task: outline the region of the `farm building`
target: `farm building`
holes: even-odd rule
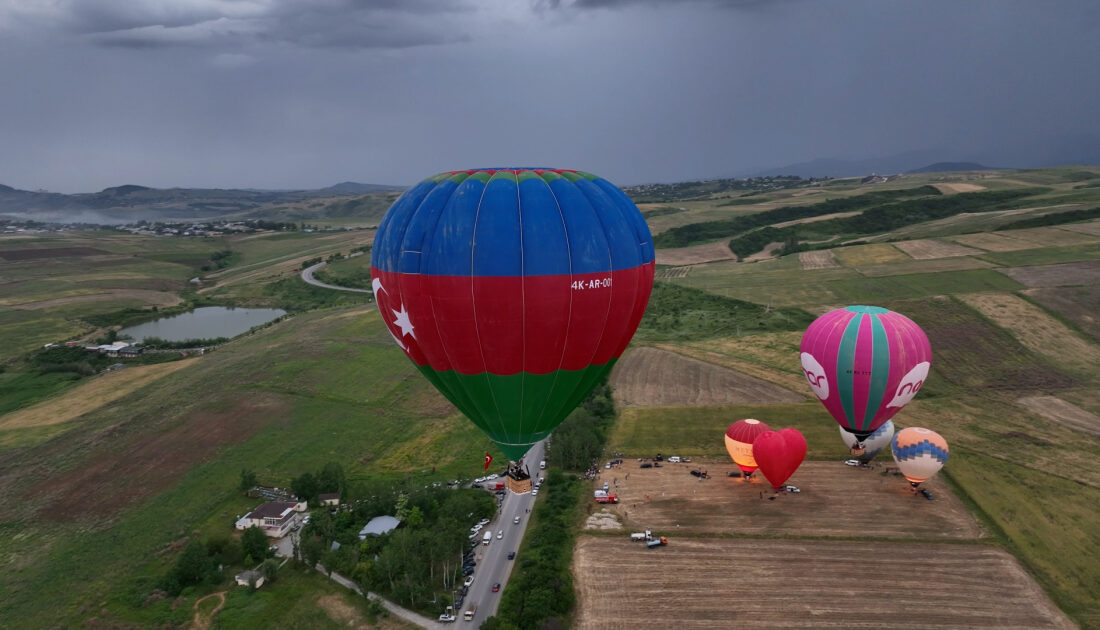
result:
[[[359,533],[359,537],[362,541],[369,535],[374,536],[378,536],[386,534],[396,528],[401,523],[398,519],[392,516],[379,516],[372,519],[364,527]]]
[[[246,570],[239,573],[235,576],[236,583],[241,586],[247,586],[254,585],[255,588],[260,588],[263,584],[265,579],[262,573],[254,570]]]
[[[240,530],[255,526],[260,528],[269,537],[280,538],[288,533],[298,521],[298,514],[307,510],[307,505],[306,501],[292,502],[270,501],[259,506],[255,509],[242,517],[235,523],[235,527]]]
[[[322,506],[338,506],[340,501],[340,497],[339,493],[322,493],[317,496]]]

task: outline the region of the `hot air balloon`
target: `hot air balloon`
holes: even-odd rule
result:
[[[913,399],[926,379],[930,368],[931,350],[927,337],[917,324],[903,315],[875,306],[849,306],[823,314],[808,327],[801,341],[801,364],[810,387],[839,425],[862,442]]]
[[[758,436],[772,429],[760,420],[752,419],[742,419],[730,425],[725,434],[725,445],[731,458],[743,473],[745,477],[749,477],[758,467],[757,463],[753,457],[752,445]]]
[[[394,340],[426,378],[513,460],[519,460],[533,444],[545,438],[610,370],[630,341],[642,317],[652,289],[654,256],[651,234],[639,211],[625,194],[605,179],[581,171],[535,168],[507,168],[446,172],[427,179],[405,192],[387,212],[375,236],[371,261],[372,283],[378,309]]]
[[[777,491],[799,467],[804,459],[807,451],[807,444],[804,437],[798,430],[791,428],[785,428],[777,432],[768,431],[758,436],[753,443],[753,456],[758,465],[761,472]]]
[[[871,434],[861,443],[856,436],[838,426],[842,440],[863,464],[868,464],[880,452],[890,444],[895,432],[893,421],[889,420]]]
[[[936,432],[924,428],[910,427],[902,430],[895,435],[891,443],[892,455],[900,470],[915,491],[919,484],[934,476],[948,460],[949,450],[946,440]]]

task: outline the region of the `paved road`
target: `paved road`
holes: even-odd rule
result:
[[[326,265],[326,262],[321,262],[302,270],[301,275],[302,280],[309,284],[320,287],[335,290],[364,293],[372,293],[372,290],[338,286],[325,283],[315,279],[313,275],[315,271]]]
[[[495,615],[499,606],[501,596],[515,561],[507,560],[507,552],[519,550],[536,497],[529,495],[517,495],[507,491],[497,517],[480,532],[493,531],[493,540],[488,546],[478,545],[477,550],[477,564],[474,575],[474,580],[457,615],[459,619],[456,623],[464,625],[471,622],[462,621],[462,615],[472,603],[477,603],[477,611],[470,626],[476,628],[489,617]],[[544,458],[545,440],[534,445],[524,459],[533,477],[537,479],[540,472],[537,465]],[[491,592],[492,584],[501,583],[501,592]],[[503,530],[503,539],[498,539],[496,534]],[[513,522],[518,515],[521,521],[518,525]]]

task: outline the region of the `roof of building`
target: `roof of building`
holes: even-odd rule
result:
[[[236,579],[241,580],[247,580],[251,578],[256,578],[258,579],[263,577],[262,573],[258,571],[249,569],[242,571],[235,576]]]
[[[383,535],[396,528],[401,523],[398,519],[392,516],[379,516],[372,519],[363,528],[359,533],[360,538],[369,535]]]
[[[271,518],[283,518],[289,513],[294,511],[296,504],[291,502],[270,501],[262,504],[249,513],[249,517],[254,519]]]
[[[332,500],[339,500],[341,494],[337,493],[321,493],[317,496],[321,501]]]

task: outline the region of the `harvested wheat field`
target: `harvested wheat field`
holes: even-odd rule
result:
[[[104,373],[60,395],[41,403],[0,416],[0,430],[7,430],[52,425],[67,422],[130,394],[137,389],[194,363],[199,358],[192,358],[173,362],[131,367],[121,370]]]
[[[915,259],[922,260],[974,255],[984,253],[983,251],[954,243],[930,239],[918,239],[893,243],[893,245]]]
[[[1058,227],[1060,229],[1097,236],[1100,236],[1100,220],[1094,220],[1088,222],[1063,225]]]
[[[1034,396],[1017,399],[1017,403],[1027,409],[1034,412],[1047,419],[1074,429],[1100,438],[1100,417],[1090,412],[1059,398],[1051,396]]]
[[[985,190],[985,187],[980,185],[964,183],[936,183],[935,186],[941,193],[946,194],[976,192]]]
[[[662,268],[655,271],[655,280],[664,280],[682,278],[688,277],[694,267],[692,266],[684,266],[680,267]]]
[[[581,536],[575,549],[573,567],[578,603],[574,627],[583,630],[608,630],[624,628],[868,628],[975,628],[1026,629],[1075,627],[1008,553],[990,546],[924,543],[719,539],[671,537],[668,545],[650,549],[623,536]]]
[[[995,232],[967,234],[951,237],[951,240],[962,245],[992,252],[1004,252],[1038,248],[1042,245],[1027,242],[1005,235],[1009,233]]]
[[[935,496],[934,502],[910,493],[908,482],[879,463],[872,468],[849,467],[838,461],[805,462],[788,482],[802,489],[799,494],[783,493],[771,501],[772,488],[758,473],[753,483],[725,476],[729,470],[738,470],[729,460],[686,464],[664,464],[659,468],[642,469],[632,460],[619,467],[601,471],[599,480],[610,482],[621,503],[610,508],[621,516],[626,527],[651,529],[668,534],[679,532],[698,534],[772,534],[812,536],[948,539],[957,540],[980,538],[986,534],[957,498],[936,477],[924,484]],[[701,481],[689,473],[693,469],[706,469],[712,477]]]
[[[835,268],[840,267],[833,255],[832,250],[817,250],[813,251],[802,252],[798,254],[800,264],[802,269],[806,270],[815,269]]]
[[[726,241],[681,248],[657,249],[655,253],[656,264],[673,266],[688,265],[721,260],[727,260],[735,258]]]
[[[1028,287],[1100,286],[1100,260],[1092,261],[997,269],[1001,272]]]
[[[610,380],[617,404],[624,406],[701,406],[733,404],[800,402],[805,398],[782,387],[736,371],[659,349],[643,347],[630,350],[617,364],[612,371]]]
[[[1092,375],[1100,364],[1100,348],[1033,304],[1015,295],[1000,293],[963,294],[957,297],[1002,328],[1007,330],[1027,348],[1052,360],[1054,364],[1083,372]]]

